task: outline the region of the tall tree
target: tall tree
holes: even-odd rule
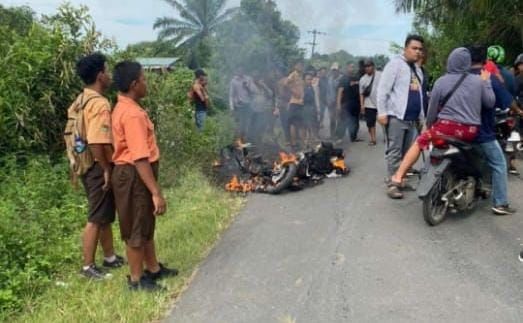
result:
[[[513,58],[520,52],[523,45],[523,6],[520,0],[507,0],[501,1],[481,0],[395,0],[396,8],[399,11],[416,13],[416,26],[430,32],[429,34],[445,40],[456,45],[468,43],[500,44],[507,50],[509,59]]]
[[[177,18],[165,16],[157,19],[152,28],[159,29],[158,39],[162,41],[172,41],[181,49],[185,51],[188,59],[193,65],[204,66],[208,64],[211,54],[209,46],[209,39],[214,33],[217,28],[231,17],[236,10],[235,8],[225,9],[227,0],[163,0],[175,9],[179,16]]]

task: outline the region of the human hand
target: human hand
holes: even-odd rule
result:
[[[103,184],[102,189],[103,191],[107,191],[110,189],[111,185],[111,172],[108,170],[104,170],[103,176],[104,178],[104,186]]]
[[[154,208],[154,214],[155,216],[159,216],[163,215],[166,211],[167,206],[164,197],[160,194],[156,194],[152,196],[152,197]]]
[[[491,73],[484,69],[480,71],[482,72],[481,73],[480,76],[483,81],[486,81],[490,79]]]
[[[381,125],[386,126],[388,123],[388,116],[386,115],[381,115],[383,116],[378,116],[377,121],[378,119],[378,121]]]

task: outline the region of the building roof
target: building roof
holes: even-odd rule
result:
[[[168,68],[173,66],[178,60],[178,58],[171,57],[167,57],[161,58],[151,57],[153,58],[137,58],[137,61],[146,69]]]

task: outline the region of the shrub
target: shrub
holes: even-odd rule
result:
[[[71,189],[67,174],[67,165],[63,162],[53,166],[47,157],[33,157],[25,167],[19,167],[13,158],[4,161],[0,171],[0,215],[0,285],[0,311],[15,309],[20,306],[24,298],[39,292],[48,282],[57,269],[78,259],[78,232],[84,221],[86,211],[84,197]]]

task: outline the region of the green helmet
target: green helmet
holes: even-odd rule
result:
[[[487,48],[487,58],[491,60],[498,64],[502,64],[504,62],[505,58],[505,51],[502,46],[496,45],[494,45]]]

